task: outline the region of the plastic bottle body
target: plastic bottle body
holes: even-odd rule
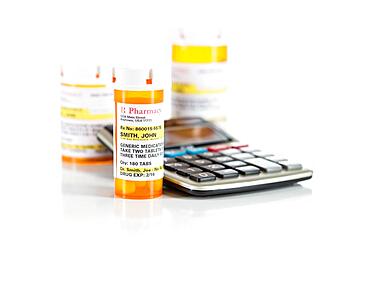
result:
[[[97,132],[105,126],[113,123],[113,108],[112,104],[113,98],[113,92],[109,82],[108,78],[100,74],[100,67],[78,68],[62,67],[61,96],[61,113],[62,161],[68,163],[83,165],[91,165],[112,164],[112,153],[107,150],[96,138]]]
[[[203,40],[193,41],[185,37],[173,44],[172,49],[172,115],[175,117],[187,117],[200,116],[210,120],[215,121],[224,119],[224,104],[226,89],[226,73],[227,51],[227,46],[219,40],[211,40],[207,44],[207,40]]]
[[[161,196],[163,183],[163,163],[164,141],[164,121],[162,116],[163,90],[145,89],[126,90],[124,89],[114,89],[115,111],[114,145],[115,151],[114,156],[115,196],[128,199],[148,199]]]

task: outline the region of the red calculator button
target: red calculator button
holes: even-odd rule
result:
[[[214,146],[208,147],[208,151],[213,152],[219,152],[219,151],[231,148],[231,146],[229,145],[216,145]]]
[[[240,143],[233,143],[231,147],[234,148],[248,147],[249,145],[248,144]]]

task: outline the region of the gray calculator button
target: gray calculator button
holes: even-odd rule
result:
[[[260,157],[267,158],[265,157],[270,157],[274,156],[274,155],[270,153],[266,153],[262,151],[258,151],[256,152],[252,152],[255,156]]]
[[[300,170],[302,169],[302,165],[298,163],[294,162],[286,161],[279,161],[279,165],[280,163],[284,168],[285,169],[289,171],[294,170]]]
[[[220,163],[226,162],[234,160],[234,159],[228,156],[220,156],[222,157],[216,157],[211,159],[214,161]]]
[[[269,156],[271,157],[266,157],[266,159],[274,162],[287,161],[288,159],[284,157],[278,156]]]
[[[248,147],[241,147],[240,150],[247,153],[252,153],[261,151],[259,149],[255,149]]]
[[[240,153],[240,150],[239,149],[231,148],[229,149],[227,149],[220,151],[221,154],[229,156],[227,155],[230,155]]]
[[[223,169],[225,170],[220,170],[214,171],[214,175],[215,173],[217,177],[224,178],[234,178],[239,176],[238,172],[232,169]]]
[[[210,158],[222,156],[222,154],[217,152],[205,152],[197,155],[203,158]]]
[[[244,166],[246,165],[245,162],[244,162],[237,160],[235,161],[228,162],[222,163],[225,165],[231,168],[240,167],[240,166]]]
[[[250,166],[250,165],[248,166],[244,166],[236,168],[236,169],[240,174],[245,175],[255,175],[260,173],[261,171],[260,169],[254,166]]]
[[[236,154],[233,154],[232,157],[240,160],[254,158],[255,156],[253,154],[249,153],[240,153]]]
[[[282,171],[282,166],[278,164],[271,161],[267,160],[263,158],[254,158],[252,159],[247,159],[243,161],[247,162],[247,163],[262,169],[264,171],[268,173],[278,172]]]
[[[218,170],[225,169],[225,166],[224,166],[220,164],[212,164],[204,166],[201,167],[207,170],[213,171]]]

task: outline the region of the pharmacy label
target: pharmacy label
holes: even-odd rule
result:
[[[87,87],[69,86],[63,83],[61,94],[61,124],[62,154],[63,156],[79,158],[107,158],[111,157],[112,153],[98,141],[96,137],[97,133],[105,126],[113,123],[114,112],[113,101],[113,91],[109,86],[96,88],[92,87]]]
[[[207,119],[216,119],[222,117],[224,109],[224,105],[226,88],[226,81],[225,77],[226,73],[226,63],[173,63],[172,68],[172,108],[174,117],[199,116],[204,117]]]
[[[149,181],[163,178],[164,130],[164,125],[162,111],[162,103],[156,104],[132,104],[116,103],[116,111],[115,138],[115,147],[116,151],[115,156],[115,177],[123,180],[142,181]]]

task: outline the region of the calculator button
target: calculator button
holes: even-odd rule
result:
[[[199,159],[199,157],[195,155],[184,155],[182,156],[176,157],[176,159],[182,161],[186,162],[193,161]]]
[[[233,148],[237,148],[248,147],[248,144],[240,143],[233,143],[231,147]]]
[[[164,156],[167,157],[173,158],[179,156],[185,155],[186,153],[186,151],[181,149],[182,150],[165,150],[164,152]]]
[[[174,163],[178,161],[174,158],[170,158],[166,157],[164,159],[164,163],[166,164],[170,163]]]
[[[213,172],[215,173],[217,177],[224,178],[234,178],[239,176],[238,172],[232,169],[226,169],[222,170],[218,170]]]
[[[195,173],[199,173],[203,171],[202,169],[195,167],[188,167],[190,168],[181,169],[177,170],[177,174],[179,174],[184,176],[188,176]]]
[[[203,153],[209,151],[205,148],[188,148],[187,147],[186,152],[189,154],[193,155]]]
[[[275,156],[273,154],[264,152],[262,151],[254,151],[256,152],[252,152],[255,156],[264,158],[269,157]]]
[[[236,154],[240,153],[240,150],[233,148],[229,148],[231,149],[228,149],[220,151],[221,154],[225,155],[229,155]]]
[[[259,152],[260,151],[259,149],[255,149],[248,147],[241,147],[240,150],[247,153]]]
[[[247,159],[243,161],[247,162],[247,163],[262,169],[264,171],[268,173],[278,172],[282,171],[282,166],[278,164],[271,161],[269,161],[263,158],[253,158],[251,159]]]
[[[191,162],[191,163],[198,166],[203,166],[207,165],[212,164],[212,161],[211,161],[204,159],[198,159]]]
[[[271,157],[266,157],[266,159],[274,162],[287,161],[288,159],[283,157],[277,156],[269,156]]]
[[[224,166],[220,164],[212,164],[204,166],[201,167],[207,170],[213,171],[218,170],[225,169],[225,166]]]
[[[253,166],[243,166],[241,167],[234,168],[241,174],[244,175],[255,175],[260,173],[262,171],[258,168]]]
[[[222,154],[217,152],[205,152],[200,154],[197,156],[204,158],[210,158],[222,156]]]
[[[184,169],[190,167],[190,165],[185,163],[176,162],[174,163],[169,163],[164,165],[164,168],[170,171],[176,171],[180,169]]]
[[[222,163],[225,165],[231,168],[239,167],[241,166],[245,166],[246,164],[247,163],[237,160],[235,161],[228,162]]]
[[[202,172],[200,173],[194,174],[190,174],[190,178],[191,180],[199,182],[212,181],[216,180],[216,176],[214,174],[207,172]]]
[[[234,159],[228,156],[220,156],[222,157],[216,157],[211,159],[214,161],[220,163],[227,162],[235,160]]]
[[[294,162],[286,161],[279,161],[279,165],[280,163],[284,168],[285,169],[289,171],[294,170],[300,170],[302,169],[302,165],[298,163]]]
[[[221,145],[217,145],[209,147],[208,146],[208,151],[213,152],[218,152],[232,147],[230,145],[222,144]]]
[[[253,154],[249,153],[239,153],[237,154],[233,154],[232,157],[237,159],[240,160],[254,158],[256,157]]]

